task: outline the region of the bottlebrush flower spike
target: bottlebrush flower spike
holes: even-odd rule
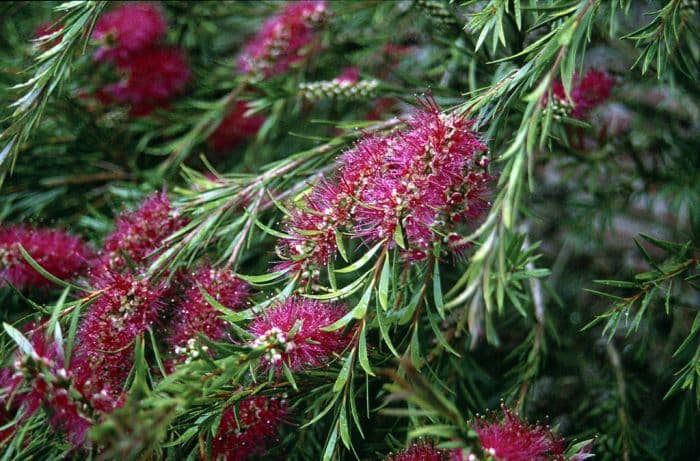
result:
[[[280,424],[284,421],[287,415],[287,404],[285,400],[272,397],[261,396],[245,397],[238,404],[238,408],[234,414],[234,407],[227,408],[224,412],[217,432],[212,444],[212,459],[219,461],[244,461],[255,455],[262,455],[268,448],[270,443],[277,439]]]
[[[614,80],[607,72],[595,69],[589,69],[582,78],[575,76],[572,82],[571,94],[571,102],[567,99],[564,87],[562,82],[558,81],[553,84],[552,89],[555,110],[568,114],[573,118],[582,119],[586,117],[591,110],[609,98],[614,84]]]
[[[325,304],[315,300],[300,298],[290,298],[280,303],[265,311],[249,325],[248,331],[256,338],[250,346],[265,348],[264,361],[281,372],[283,361],[292,371],[322,365],[334,354],[342,352],[349,343],[352,333],[343,334],[342,330],[324,331],[320,328],[330,325],[342,317],[346,312],[345,306]]]
[[[28,338],[32,348],[32,353],[18,353],[12,369],[3,369],[0,373],[0,401],[4,410],[7,401],[12,401],[11,410],[25,420],[32,416],[40,407],[44,408],[49,417],[50,424],[56,429],[66,434],[70,442],[77,446],[81,444],[92,422],[82,411],[82,400],[72,387],[72,376],[64,367],[64,359],[61,346],[52,341],[47,341],[44,330],[31,323],[27,328],[31,333]],[[9,413],[5,412],[5,417],[9,417]],[[16,429],[11,427],[10,433]]]
[[[185,56],[181,50],[174,48],[153,48],[145,49],[137,53],[130,55],[128,59],[118,64],[117,68],[123,75],[122,81],[107,86],[104,90],[113,100],[131,105],[131,114],[135,116],[147,115],[156,108],[161,107],[171,98],[183,92],[191,77],[191,72]]]
[[[419,442],[421,443],[414,443],[407,449],[393,455],[391,455],[384,461],[453,461],[449,451],[439,449],[428,443]]]
[[[125,3],[119,7],[105,14],[96,24],[92,35],[92,39],[101,43],[100,47],[93,56],[96,61],[122,61],[128,58],[134,53],[153,45],[163,37],[167,30],[167,23],[162,10],[159,6],[153,3]]]
[[[294,63],[303,59],[302,50],[310,44],[315,37],[315,28],[323,22],[328,15],[328,6],[326,0],[304,0],[290,3],[277,15],[266,21],[256,36],[246,44],[238,60],[239,70],[244,73],[266,78],[283,73]]]
[[[282,261],[277,268],[303,274],[303,278],[313,278],[337,251],[336,231],[346,231],[370,244],[383,241],[391,247],[404,245],[403,257],[410,260],[424,259],[436,243],[441,242],[454,253],[459,254],[465,249],[459,231],[465,224],[472,225],[491,206],[486,198],[491,177],[486,171],[488,160],[477,155],[487,148],[471,130],[472,122],[459,115],[442,113],[432,100],[427,100],[409,122],[409,129],[385,137],[373,136],[367,137],[341,157],[336,181],[321,181],[293,212],[286,226],[287,235],[278,242],[277,251]],[[398,242],[399,235],[405,242]]]
[[[423,102],[423,110],[416,113],[409,122],[409,129],[393,137],[386,152],[381,177],[367,183],[358,190],[357,197],[359,203],[354,213],[356,224],[354,228],[355,234],[371,242],[386,240],[392,246],[397,243],[395,235],[399,226],[404,234],[408,250],[405,254],[414,259],[422,259],[435,243],[456,230],[461,222],[473,222],[490,206],[485,197],[490,177],[483,168],[489,164],[485,159],[476,156],[487,148],[471,130],[472,122],[459,115],[442,113],[434,102],[430,99]]]
[[[134,264],[143,264],[148,256],[162,245],[164,239],[184,225],[185,221],[172,206],[166,194],[162,192],[153,194],[146,199],[137,210],[123,213],[116,218],[115,229],[106,239],[102,251],[100,262],[102,268],[119,270],[127,267],[127,259]]]
[[[96,289],[100,290],[100,295],[91,305],[83,320],[76,336],[76,343],[71,364],[71,370],[75,378],[75,386],[97,411],[108,412],[121,405],[122,389],[133,364],[134,341],[137,336],[144,333],[149,326],[155,322],[162,306],[161,298],[164,291],[162,286],[150,287],[148,279],[137,279],[134,275],[106,271],[94,280]]]
[[[35,229],[23,226],[9,226],[0,229],[0,278],[5,279],[19,288],[43,288],[51,286],[51,282],[45,278],[30,265],[21,254],[19,248],[20,244],[34,260],[51,274],[61,279],[72,279],[85,271],[94,258],[94,251],[78,237],[57,229],[39,228]],[[4,284],[4,280],[0,280],[0,286]]]
[[[232,110],[222,121],[215,131],[209,136],[209,141],[214,151],[219,152],[232,150],[249,138],[255,136],[265,120],[265,116],[257,115],[246,116],[245,114],[250,108],[249,103],[242,101],[238,101]]]
[[[171,328],[167,340],[176,355],[188,362],[198,354],[198,350],[195,346],[197,335],[201,333],[213,340],[225,340],[228,323],[219,317],[223,315],[206,300],[199,287],[203,289],[221,304],[233,310],[239,310],[243,308],[249,294],[249,289],[247,284],[234,276],[229,270],[204,267],[191,276],[188,287],[184,293],[182,301],[175,310],[171,323]]]
[[[474,428],[478,435],[484,453],[499,461],[564,461],[564,439],[554,435],[547,427],[536,425],[529,425],[514,414],[503,403],[501,407],[505,418],[501,420],[482,418],[477,420],[474,424]]]

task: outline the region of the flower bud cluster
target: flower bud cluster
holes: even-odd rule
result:
[[[590,112],[594,108],[602,103],[610,97],[614,81],[607,72],[595,69],[590,69],[585,73],[583,77],[574,76],[570,93],[570,100],[566,95],[563,83],[560,81],[555,82],[552,87],[552,100],[548,102],[547,107],[554,111],[555,117],[569,116],[576,119],[584,119]]]
[[[338,99],[368,99],[373,98],[379,85],[379,81],[375,79],[365,80],[360,80],[358,71],[354,68],[347,68],[341,75],[334,79],[329,81],[308,82],[300,83],[298,88],[300,96],[306,99],[314,101],[316,100],[337,98]]]

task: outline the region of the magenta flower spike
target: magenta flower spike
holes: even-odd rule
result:
[[[53,284],[33,268],[21,254],[19,247],[21,245],[34,260],[43,268],[58,278],[68,280],[82,274],[88,267],[95,257],[94,251],[78,237],[57,229],[35,228],[14,225],[0,228],[0,286],[4,284],[3,278],[21,289],[26,288],[47,288]]]
[[[185,221],[172,206],[165,192],[153,194],[146,199],[136,211],[124,212],[116,218],[115,229],[106,239],[100,257],[100,264],[102,268],[118,270],[127,267],[127,259],[132,263],[138,265],[144,263],[149,255],[163,244],[163,240],[184,225]]]
[[[127,2],[107,13],[98,20],[93,31],[92,39],[102,44],[94,56],[94,60],[108,62],[114,61],[121,62],[130,58],[132,54],[153,45],[166,35],[167,23],[162,10],[156,3],[135,3]]]
[[[239,403],[236,414],[233,407],[224,410],[220,424],[212,444],[212,459],[219,461],[245,461],[256,455],[261,455],[268,449],[271,442],[278,439],[279,427],[284,421],[287,415],[287,404],[285,400],[273,397],[261,396],[244,397]]]
[[[188,284],[181,301],[174,310],[167,340],[176,356],[183,361],[187,362],[198,355],[198,350],[195,346],[198,334],[202,334],[213,340],[224,340],[227,336],[228,323],[220,317],[222,313],[209,303],[200,290],[200,286],[213,298],[222,305],[233,310],[240,310],[244,307],[249,295],[249,288],[247,284],[234,276],[229,270],[203,267],[190,277]]]
[[[324,21],[328,15],[328,3],[324,0],[302,0],[288,3],[277,15],[267,20],[262,26],[257,35],[247,43],[238,59],[238,67],[241,72],[267,78],[286,72],[290,66],[304,58],[302,51],[312,43],[316,35],[316,27]]]
[[[325,304],[318,301],[302,298],[290,298],[265,311],[249,325],[248,331],[255,337],[250,346],[265,348],[264,363],[281,372],[283,362],[292,370],[299,370],[319,366],[325,363],[337,353],[341,353],[347,346],[353,333],[343,334],[343,330],[327,331],[320,330],[341,318],[346,312],[345,306]]]

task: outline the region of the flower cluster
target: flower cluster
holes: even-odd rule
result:
[[[255,338],[251,345],[253,347],[261,347],[265,349],[265,362],[280,371],[284,362],[292,371],[321,365],[336,353],[341,353],[347,346],[351,338],[351,333],[345,334],[341,330],[325,331],[321,329],[332,324],[347,312],[344,306],[322,303],[318,301],[293,297],[281,302],[264,312],[250,324],[248,330]]]
[[[505,417],[500,421],[495,416],[490,419],[483,417],[474,422],[474,428],[478,435],[481,446],[485,454],[499,461],[564,461],[565,443],[563,439],[553,434],[548,427],[537,425],[530,425],[519,418],[502,403],[501,408]]]
[[[490,418],[481,417],[472,425],[478,436],[483,453],[487,460],[499,461],[583,461],[592,456],[590,452],[591,444],[587,444],[576,453],[569,457],[565,456],[565,443],[564,439],[552,433],[548,427],[537,425],[530,425],[519,418],[502,403],[503,419],[494,416]],[[411,445],[408,449],[388,457],[386,461],[477,461],[482,458],[473,453],[465,454],[460,449],[439,449],[428,443],[422,442]]]
[[[270,441],[275,439],[278,434],[280,425],[284,420],[287,414],[287,405],[285,400],[272,397],[260,396],[246,397],[238,403],[238,407],[235,413],[233,407],[226,409],[223,413],[219,427],[212,444],[212,459],[220,461],[243,461],[248,459],[252,456],[262,454],[267,448]]]
[[[442,113],[431,100],[410,121],[408,130],[385,136],[368,136],[340,158],[340,168],[334,181],[324,180],[315,186],[302,205],[294,210],[286,226],[287,236],[278,242],[277,250],[282,260],[278,267],[311,277],[337,253],[337,231],[344,231],[368,244],[384,242],[391,248],[399,246],[407,260],[423,260],[438,242],[456,253],[463,251],[462,238],[457,232],[462,224],[473,224],[490,205],[485,197],[490,176],[486,171],[488,160],[476,154],[485,151],[485,146],[471,130],[472,122],[459,115]]]
[[[6,423],[5,419],[11,419],[11,413],[23,420],[32,416],[42,406],[49,415],[49,421],[53,428],[64,432],[72,443],[77,444],[82,442],[91,423],[89,418],[83,413],[81,400],[72,387],[70,372],[64,368],[64,360],[61,346],[46,339],[44,330],[31,323],[26,330],[30,331],[29,340],[31,351],[26,353],[18,353],[12,367],[0,370],[0,405],[2,405],[2,423]],[[0,441],[14,433],[14,426],[0,433]]]
[[[94,55],[94,60],[106,62],[119,62],[127,60],[134,54],[155,44],[165,36],[167,29],[167,23],[163,13],[159,6],[153,3],[128,3],[103,15],[96,24],[91,38],[101,45]]]
[[[126,3],[106,14],[98,21],[91,37],[101,45],[93,56],[96,61],[106,63],[113,63],[121,76],[121,81],[104,87],[103,94],[118,102],[129,104],[133,115],[145,115],[151,112],[154,108],[162,106],[170,99],[183,91],[189,81],[191,73],[184,54],[182,50],[163,46],[159,44],[167,32],[167,22],[160,7],[152,3]]]
[[[129,104],[133,115],[138,116],[150,114],[154,108],[162,106],[170,99],[183,91],[190,79],[190,71],[184,54],[180,49],[160,47],[162,48],[149,48],[140,53],[133,56],[126,62],[118,66],[120,71],[124,76],[121,81],[107,86],[104,91],[116,101]]]
[[[213,133],[209,136],[209,142],[212,148],[215,152],[220,152],[232,150],[242,143],[245,140],[255,135],[265,121],[265,117],[258,115],[245,115],[250,108],[249,103],[242,101],[238,101],[230,112],[222,121]]]
[[[151,287],[147,279],[139,279],[130,274],[122,274],[115,272],[106,272],[92,281],[98,290],[98,297],[91,305],[89,310],[85,315],[76,336],[76,343],[71,364],[75,386],[97,411],[109,412],[122,404],[123,390],[124,383],[133,365],[134,340],[141,334],[156,320],[163,305],[161,300],[164,289],[162,286]]]
[[[53,275],[61,279],[71,279],[83,273],[94,258],[94,251],[79,238],[60,230],[44,228],[35,229],[22,226],[9,226],[0,229],[0,286],[5,279],[19,288],[43,288],[51,286],[51,282],[45,278],[30,265],[22,255],[19,248],[20,244],[26,251],[40,266]]]
[[[257,35],[246,44],[238,60],[239,70],[243,73],[252,75],[259,78],[268,78],[286,72],[291,65],[303,59],[305,50],[313,41],[316,35],[315,30],[328,17],[328,7],[325,0],[303,0],[290,3],[277,15],[267,20],[263,25]]]
[[[563,83],[560,81],[555,82],[552,87],[553,100],[552,105],[552,109],[560,115],[567,115],[577,119],[582,119],[586,117],[591,110],[609,98],[611,93],[614,82],[612,78],[607,72],[595,69],[589,69],[582,78],[576,76],[573,80],[570,94],[571,100],[567,98]]]
[[[227,322],[220,318],[221,313],[208,302],[202,293],[202,289],[210,296],[222,305],[233,310],[239,310],[244,307],[248,297],[249,291],[247,284],[236,277],[228,270],[203,267],[189,278],[189,285],[186,289],[181,301],[174,310],[169,333],[167,339],[175,354],[186,362],[198,356],[196,345],[197,334],[202,334],[213,340],[222,340],[226,338]]]
[[[116,219],[115,229],[106,239],[100,255],[100,269],[120,270],[132,264],[139,265],[143,264],[151,254],[163,244],[163,240],[181,227],[185,222],[173,208],[165,192],[154,194],[148,197],[136,211],[124,213]]]

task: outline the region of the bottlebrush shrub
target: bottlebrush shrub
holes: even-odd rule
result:
[[[315,29],[322,24],[329,14],[327,1],[323,0],[306,0],[287,3],[280,13],[265,22],[256,36],[247,43],[238,59],[238,67],[241,72],[260,78],[268,78],[283,73],[288,70],[291,65],[303,59],[303,52],[314,40],[316,33]]]
[[[697,219],[700,131],[699,62],[700,18],[689,1],[507,0],[297,1],[210,2],[27,2],[2,9],[1,39],[0,221],[3,229],[19,229],[0,248],[0,274],[23,290],[0,286],[2,334],[0,346],[0,444],[3,459],[223,459],[321,461],[437,459],[455,461],[581,460],[695,459],[699,451],[700,315],[696,307],[700,250]],[[38,221],[104,245],[78,269],[69,268],[79,248],[60,242],[25,246],[60,289],[31,290],[40,281],[13,244]],[[44,22],[52,33],[29,42],[30,35]],[[475,416],[502,401],[508,406],[484,417]],[[36,332],[11,325],[40,325]],[[140,205],[132,201],[155,189]]]
[[[472,122],[460,115],[444,113],[429,99],[410,121],[408,130],[385,136],[368,136],[340,158],[340,168],[334,180],[324,180],[314,187],[304,202],[292,211],[291,218],[286,225],[287,235],[278,242],[278,253],[284,260],[277,266],[282,270],[290,270],[307,278],[314,275],[338,253],[337,232],[345,232],[369,245],[381,242],[389,248],[400,247],[406,260],[424,260],[436,244],[444,244],[444,249],[460,254],[465,248],[457,231],[465,223],[473,225],[489,205],[486,195],[490,176],[486,171],[487,159],[479,155],[487,148],[471,130]]]
[[[20,288],[46,288],[51,286],[52,282],[47,279],[33,268],[21,253],[20,246],[44,269],[58,278],[68,280],[84,274],[95,257],[94,252],[88,245],[79,238],[61,230],[45,228],[33,228],[22,226],[9,226],[0,228],[0,279],[0,285],[7,281]]]

